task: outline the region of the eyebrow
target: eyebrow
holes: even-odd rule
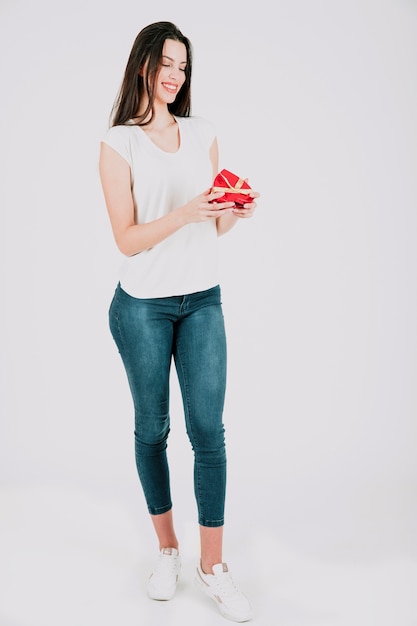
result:
[[[175,62],[175,59],[172,58],[166,55],[162,55],[162,58],[164,58],[169,60],[173,62]],[[183,64],[187,64],[187,61],[180,61],[179,63],[180,65]]]

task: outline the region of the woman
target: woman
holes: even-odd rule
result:
[[[226,474],[226,460],[223,419],[226,373],[226,344],[216,257],[217,237],[229,231],[239,219],[251,217],[256,206],[254,200],[239,208],[231,202],[217,202],[223,192],[210,193],[210,186],[218,169],[218,146],[212,125],[206,119],[191,116],[190,96],[192,53],[190,41],[171,22],[158,22],[145,27],[138,35],[131,50],[120,91],[114,106],[111,125],[101,144],[99,169],[106,204],[116,244],[125,258],[109,314],[111,331],[125,367],[135,407],[135,453],[138,473],[159,544],[158,562],[148,584],[148,593],[152,599],[169,600],[174,596],[181,565],[178,540],[174,529],[166,448],[170,425],[169,410],[170,361],[174,361],[182,393],[187,431],[194,453],[194,482],[201,542],[201,559],[196,570],[196,584],[216,601],[223,616],[236,621],[247,621],[251,615],[249,601],[235,586],[222,555]]]

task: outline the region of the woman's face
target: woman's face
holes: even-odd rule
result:
[[[186,79],[185,70],[187,63],[187,55],[186,48],[184,44],[175,40],[167,39],[164,43],[161,61],[161,66],[156,78],[155,89],[155,101],[165,105],[174,102],[178,93]]]

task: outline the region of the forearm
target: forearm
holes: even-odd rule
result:
[[[132,256],[151,248],[158,244],[177,231],[186,223],[180,211],[176,210],[156,220],[148,223],[131,225],[121,232],[115,237],[118,248],[125,256]]]
[[[238,217],[232,213],[223,214],[223,215],[217,219],[217,232],[218,236],[224,235],[226,233],[231,230],[238,220]]]

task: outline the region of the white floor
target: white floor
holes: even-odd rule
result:
[[[154,602],[146,597],[145,587],[155,554],[155,545],[148,519],[134,508],[128,508],[124,494],[118,497],[56,484],[8,488],[0,491],[0,590],[0,626],[182,626],[186,623],[213,626],[230,623],[219,615],[215,604],[193,587],[193,572],[198,553],[197,529],[192,521],[180,521],[178,529],[183,559],[182,578],[175,598],[169,602]],[[278,530],[256,523],[256,515],[251,517],[250,528],[236,523],[225,539],[226,557],[235,580],[252,601],[255,615],[252,623],[265,626],[417,626],[417,559],[389,550],[379,556],[366,549],[360,557],[360,537],[350,556],[329,556],[334,538],[328,529],[312,534],[309,522],[305,520],[304,537],[316,536],[314,550],[295,549],[296,541],[283,541]],[[293,530],[293,538],[303,535],[303,523]]]

